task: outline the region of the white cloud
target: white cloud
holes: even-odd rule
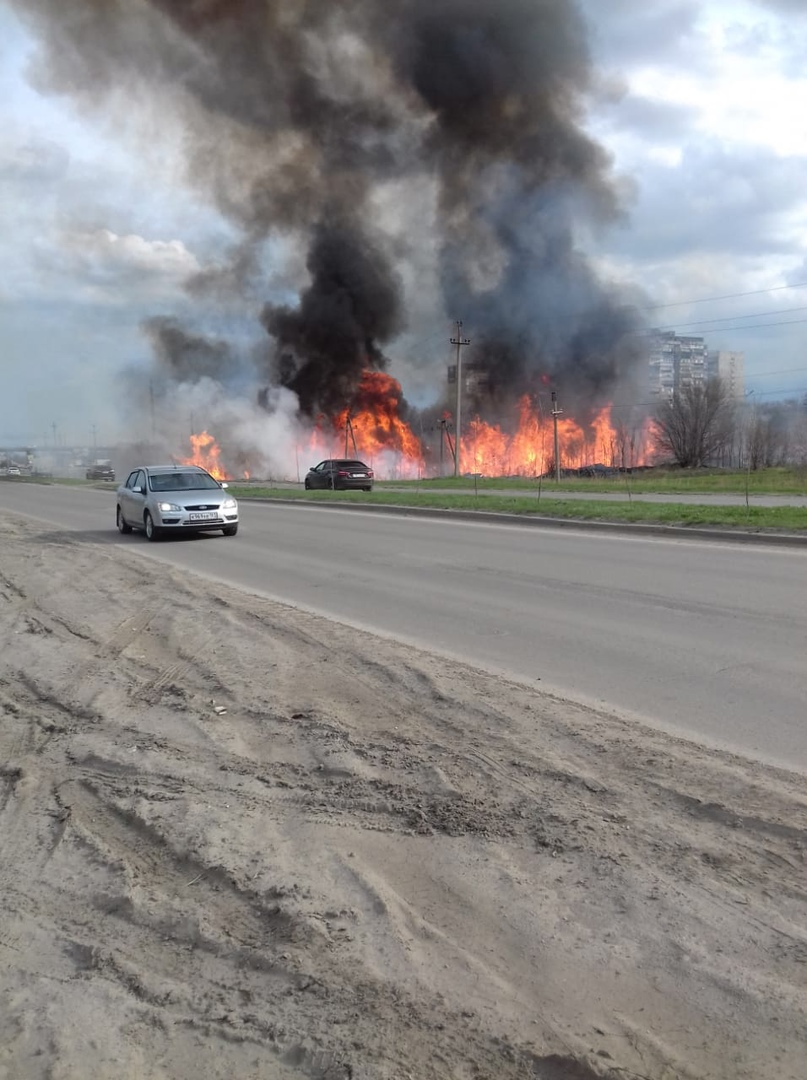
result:
[[[76,259],[87,265],[93,265],[109,272],[130,273],[183,281],[200,269],[198,261],[181,240],[148,240],[141,236],[132,234],[121,236],[108,229],[101,229],[93,232],[65,234],[65,249],[71,251]]]
[[[162,298],[180,291],[189,278],[200,271],[200,263],[181,240],[151,240],[135,234],[118,235],[107,228],[87,232],[69,231],[38,239],[35,244],[37,264],[45,277],[61,279],[69,287],[77,299],[130,306]]]

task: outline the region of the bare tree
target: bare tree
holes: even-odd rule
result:
[[[679,466],[691,468],[700,467],[716,459],[733,438],[735,423],[735,404],[726,382],[717,378],[679,388],[669,401],[662,402],[657,409],[654,434],[657,450],[672,457]]]
[[[615,436],[611,464],[615,467],[625,469],[633,467],[636,463],[637,449],[637,444],[640,440],[641,420],[637,425],[620,419],[615,426]]]
[[[797,447],[799,407],[795,401],[768,404],[764,411],[755,410],[749,436],[750,469],[755,470],[760,468],[786,465],[797,457],[798,452]]]

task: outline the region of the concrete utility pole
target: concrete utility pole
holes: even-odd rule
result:
[[[555,479],[558,484],[561,480],[558,429],[558,418],[562,413],[557,404],[557,395],[555,391],[551,391],[554,445],[554,459]]]
[[[454,476],[459,477],[460,457],[461,413],[462,381],[461,364],[461,347],[470,344],[470,339],[462,338],[462,321],[456,321],[456,337],[450,339],[451,343],[456,346],[457,352],[456,377],[456,399],[455,422]]]

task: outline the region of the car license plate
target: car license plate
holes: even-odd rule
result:
[[[355,473],[351,474],[352,478],[366,478],[367,474],[365,473]]]
[[[216,520],[218,516],[218,512],[212,511],[214,512],[203,512],[189,513],[189,521],[203,521]]]

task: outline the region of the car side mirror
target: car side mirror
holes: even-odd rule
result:
[[[146,488],[145,485],[141,485],[136,489],[138,493],[145,496],[146,492]]]
[[[223,489],[227,489],[229,485],[227,482],[221,482],[220,487]]]

